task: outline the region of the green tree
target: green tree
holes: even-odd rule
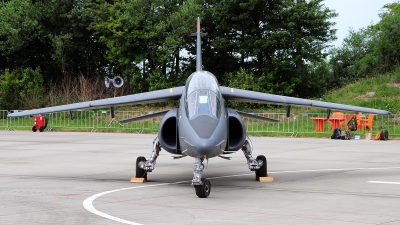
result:
[[[21,1],[12,0],[5,3],[0,9],[0,52],[2,59],[2,66],[1,70],[8,68],[12,69],[21,67],[22,66],[26,67],[34,64],[38,64],[43,60],[47,60],[38,53],[46,51],[39,37],[43,36],[43,27],[40,21],[41,14],[38,8],[40,4],[38,3],[33,4],[30,0],[19,0]]]
[[[21,101],[20,108],[27,109],[44,107],[43,98],[44,100],[44,81],[43,77],[39,68],[34,70],[29,68],[21,70],[21,79],[18,86],[19,88],[19,94]]]
[[[8,68],[12,70],[18,68],[40,68],[45,77],[45,81],[58,80],[59,76],[64,76],[68,75],[73,76],[81,73],[87,76],[92,76],[104,73],[107,63],[104,59],[105,47],[92,32],[87,29],[92,21],[93,17],[88,9],[88,3],[92,0],[60,0],[56,1],[40,0],[35,1],[29,0],[9,0],[0,7],[0,45],[2,60],[0,71]]]
[[[338,88],[357,79],[393,71],[398,67],[400,56],[400,42],[398,38],[400,34],[400,3],[393,3],[383,6],[384,12],[380,14],[381,21],[375,25],[368,26],[357,31],[350,29],[347,37],[345,38],[341,47],[335,48],[330,51],[330,59],[329,63],[332,71],[332,76],[328,78],[329,88]]]
[[[387,71],[391,71],[395,69],[399,65],[400,59],[400,22],[400,5],[399,1],[394,3],[383,5],[384,12],[380,14],[381,21],[373,27],[378,31],[379,38],[375,50],[378,56],[380,61],[381,69],[383,72]]]
[[[184,39],[191,31],[189,27],[187,18],[192,17],[192,22],[190,27],[194,27],[195,16],[193,18],[193,12],[199,9],[193,1],[187,1],[177,0],[173,1],[153,0],[134,0],[132,1],[120,0],[115,2],[99,1],[97,5],[93,7],[96,19],[91,27],[100,37],[100,41],[106,44],[109,50],[107,57],[110,61],[115,62],[114,66],[119,66],[124,71],[133,75],[132,89],[136,92],[148,91],[154,89],[150,85],[147,79],[151,76],[154,80],[169,80],[169,84],[182,84],[181,63],[181,58],[180,53],[183,47]]]
[[[322,0],[302,1],[285,0],[271,1],[262,0],[246,1],[237,0],[233,1],[210,1],[210,19],[214,25],[212,31],[217,33],[215,39],[210,42],[216,46],[211,49],[217,53],[211,61],[215,62],[228,59],[230,64],[237,65],[232,69],[237,71],[240,67],[248,69],[254,72],[254,76],[262,82],[261,91],[265,92],[306,97],[318,94],[306,89],[308,69],[309,63],[322,61],[328,55],[324,52],[329,46],[329,41],[334,40],[336,31],[331,27],[335,24],[328,20],[338,15],[322,5]],[[220,57],[226,56],[226,59]]]
[[[367,29],[363,28],[356,32],[352,29],[349,30],[349,35],[345,38],[341,47],[333,48],[330,52],[330,63],[333,75],[328,81],[330,84],[330,88],[338,88],[357,79],[366,77],[375,73],[379,72],[380,65],[379,60],[376,56],[375,48],[376,44],[379,39],[376,30],[369,26]]]
[[[6,69],[3,74],[0,74],[0,109],[5,110],[19,109],[18,100],[18,81],[15,74],[7,69]]]
[[[45,83],[56,83],[64,77],[82,74],[86,76],[109,76],[122,75],[131,86],[134,93],[158,89],[163,87],[183,85],[186,79],[195,69],[195,39],[187,35],[195,31],[195,21],[198,16],[202,19],[202,32],[207,33],[203,40],[203,61],[204,69],[213,72],[222,84],[227,84],[232,80],[240,82],[239,78],[245,73],[252,77],[257,84],[258,91],[304,97],[319,96],[319,90],[310,85],[310,73],[315,79],[314,66],[323,61],[330,40],[334,39],[333,23],[328,21],[337,14],[324,6],[321,0],[278,0],[274,1],[260,0],[185,0],[61,0],[57,1],[41,0],[9,0],[0,6],[0,53],[3,59],[0,63],[0,71],[39,67]]]
[[[29,109],[43,107],[44,105],[43,98],[44,100],[44,80],[39,68],[34,70],[29,68],[26,69],[17,69],[13,71],[5,70],[4,74],[0,74],[0,108],[8,110],[17,109]]]

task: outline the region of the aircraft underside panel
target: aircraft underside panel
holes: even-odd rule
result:
[[[227,108],[228,116],[228,147],[227,151],[229,152],[234,151],[241,149],[246,139],[246,131],[244,123],[241,117],[235,110]]]

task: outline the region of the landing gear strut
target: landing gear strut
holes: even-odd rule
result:
[[[196,157],[195,162],[193,165],[193,169],[194,175],[192,180],[192,184],[195,188],[196,195],[200,198],[206,198],[210,195],[211,189],[211,185],[210,181],[204,178],[202,178],[202,174],[204,167],[203,160],[205,160],[201,158],[197,158]]]
[[[258,181],[260,177],[266,177],[267,175],[267,164],[266,157],[262,155],[257,156],[255,160],[252,156],[252,151],[253,149],[251,141],[247,136],[244,145],[242,146],[242,150],[247,160],[247,162],[248,166],[251,171],[255,171],[255,177],[257,181]]]
[[[153,171],[156,163],[156,160],[159,155],[159,153],[161,150],[160,144],[158,140],[158,137],[156,137],[153,142],[153,150],[150,158],[148,159],[150,160],[146,160],[146,158],[142,156],[138,157],[136,161],[136,178],[145,178],[147,181],[147,173]]]

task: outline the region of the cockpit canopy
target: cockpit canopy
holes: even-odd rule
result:
[[[219,86],[217,80],[213,74],[209,72],[205,71],[199,71],[194,73],[187,79],[186,86],[186,100],[185,104],[186,108],[186,112],[189,119],[193,118],[200,114],[207,114],[212,115],[217,118],[219,118],[221,109],[220,100],[220,93]]]

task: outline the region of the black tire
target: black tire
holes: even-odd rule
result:
[[[196,195],[200,198],[206,198],[210,195],[211,191],[211,184],[209,180],[205,178],[202,178],[203,185],[195,185],[195,187]]]
[[[39,129],[40,132],[43,132],[45,128],[42,126],[40,126]]]
[[[266,177],[267,175],[267,161],[265,156],[261,155],[260,155],[255,159],[260,160],[264,161],[263,162],[263,164],[259,169],[255,171],[256,177],[256,181],[259,181],[259,178],[262,177]]]
[[[147,182],[147,171],[140,168],[138,164],[140,163],[138,162],[144,161],[145,163],[146,159],[146,158],[142,156],[139,156],[136,161],[136,178],[145,178]]]
[[[202,185],[196,185],[194,186],[196,195],[200,198],[205,198],[203,197],[202,196]]]
[[[36,132],[37,131],[36,126],[33,126],[32,129],[33,132]]]

